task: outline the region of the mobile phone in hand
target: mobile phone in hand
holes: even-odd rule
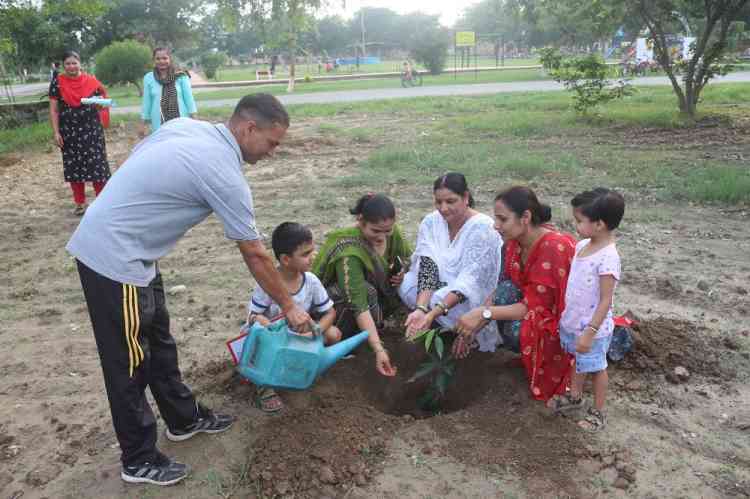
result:
[[[403,269],[404,267],[403,262],[400,256],[396,256],[392,265],[391,266],[391,275],[395,275],[400,273]]]

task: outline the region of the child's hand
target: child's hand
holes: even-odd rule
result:
[[[593,342],[594,338],[594,334],[585,333],[577,337],[576,344],[576,353],[588,353],[591,349]]]
[[[256,315],[255,320],[255,322],[259,324],[264,327],[266,327],[272,322],[268,318],[262,315]]]

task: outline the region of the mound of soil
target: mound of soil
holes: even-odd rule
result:
[[[638,372],[647,377],[660,374],[671,375],[677,367],[685,367],[690,373],[726,380],[734,379],[736,372],[721,359],[721,350],[716,347],[706,328],[689,321],[660,317],[655,319],[639,321],[633,328],[634,344],[633,348],[625,357],[622,362],[616,364],[617,368]]]
[[[502,472],[511,470],[526,476],[536,476],[540,493],[548,491],[552,482],[555,489],[576,493],[576,485],[568,478],[577,458],[573,455],[579,432],[572,431],[567,421],[551,416],[542,403],[531,399],[523,370],[509,365],[512,355],[507,353],[485,354],[476,352],[456,365],[456,374],[439,414],[426,413],[418,407],[417,400],[428,382],[406,383],[424,359],[423,347],[403,341],[398,334],[383,338],[399,371],[397,377],[389,379],[375,373],[372,354],[365,347],[359,350],[355,359],[340,361],[306,392],[280,392],[286,408],[252,432],[256,437],[247,450],[250,460],[248,478],[264,496],[325,497],[346,495],[352,488],[364,486],[380,473],[388,459],[389,443],[394,434],[419,419],[430,424],[440,439],[439,443],[428,440],[414,442],[423,452],[453,456],[466,465]],[[247,391],[230,367],[210,364],[201,367],[202,390]]]

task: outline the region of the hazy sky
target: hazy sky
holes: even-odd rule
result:
[[[476,3],[479,0],[346,0],[346,10],[343,12],[343,16],[348,18],[362,6],[369,7],[379,7],[388,8],[397,12],[403,14],[415,11],[419,11],[431,14],[438,14],[441,16],[440,20],[443,25],[449,26],[453,24],[459,16],[463,9],[472,4]],[[333,0],[328,10],[331,13],[335,13],[342,14],[341,3],[337,0]]]

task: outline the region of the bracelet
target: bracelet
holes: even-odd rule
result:
[[[425,305],[420,304],[416,306],[416,309],[421,311],[427,314],[430,312],[430,309]]]
[[[450,309],[449,308],[443,301],[438,301],[435,306],[441,308],[442,310],[442,315],[447,315]]]
[[[374,352],[377,354],[377,353],[386,352],[386,350],[383,346],[381,342],[379,342],[373,347],[372,347]]]
[[[599,329],[594,327],[590,324],[584,328],[584,331],[588,329],[592,330],[595,334],[596,332],[597,334],[598,330]]]

